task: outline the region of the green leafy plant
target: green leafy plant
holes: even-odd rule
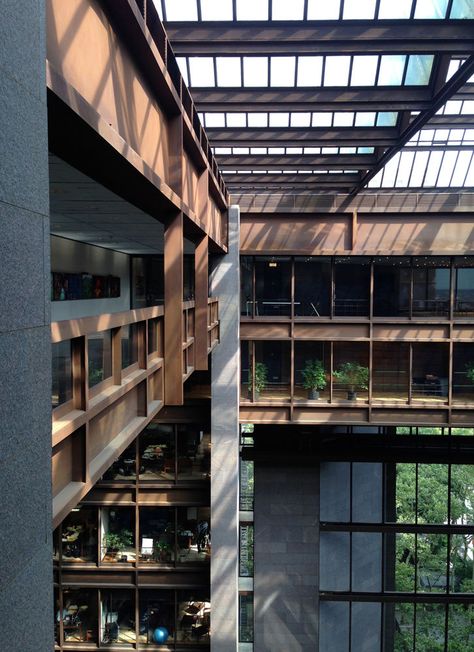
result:
[[[474,363],[467,363],[465,366],[467,379],[472,383],[474,383]]]
[[[258,395],[265,387],[267,383],[268,372],[266,364],[262,362],[255,362],[255,391]],[[249,385],[249,390],[251,393],[253,386],[253,379],[251,375]]]
[[[308,390],[317,390],[324,389],[327,383],[324,367],[322,361],[317,359],[315,360],[307,360],[302,371],[303,383],[303,387]]]
[[[354,392],[358,389],[367,389],[368,385],[369,373],[368,367],[365,367],[356,362],[346,362],[341,364],[338,370],[334,371],[334,378],[340,383],[348,385],[349,391]]]
[[[133,533],[128,530],[123,530],[118,533],[106,533],[104,536],[104,546],[110,551],[115,551],[119,552],[124,550],[127,547],[133,545]]]

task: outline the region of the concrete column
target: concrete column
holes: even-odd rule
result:
[[[0,294],[0,627],[5,648],[12,652],[34,652],[53,649],[52,534],[51,529],[51,357],[49,300],[50,290],[48,156],[45,66],[45,9],[43,0],[3,0],[0,4],[0,120],[2,127],[0,138],[0,253],[1,269]]]
[[[319,469],[289,465],[282,467],[261,464],[255,466],[255,495],[254,518],[255,522],[254,553],[255,568],[254,585],[255,627],[254,648],[256,652],[313,652],[318,649],[318,531],[319,509]]]
[[[164,342],[165,364],[164,369],[165,401],[166,405],[183,405],[183,307],[183,254],[184,250],[183,231],[183,213],[179,212],[166,225],[164,235],[164,268],[165,280],[164,321]]]
[[[211,652],[236,652],[238,637],[238,500],[239,474],[239,385],[240,371],[239,348],[239,208],[233,205],[229,210],[228,252],[216,266],[212,276],[212,295],[219,298],[220,330],[220,343],[212,353],[212,406],[211,427],[212,447],[211,470],[211,518],[212,540],[211,583],[212,634],[211,641]]]

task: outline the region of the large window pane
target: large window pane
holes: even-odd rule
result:
[[[362,401],[366,401],[368,397],[368,389],[369,371],[368,367],[369,357],[368,345],[366,343],[350,342],[334,342],[334,370],[333,393],[335,399],[339,400]]]
[[[408,345],[403,343],[379,342],[373,342],[373,368],[372,372],[373,392],[373,398],[390,402],[406,402],[408,398],[409,378],[409,349]]]
[[[447,535],[441,534],[417,534],[417,591],[431,593],[444,593],[447,589],[447,545],[448,539]]]
[[[210,475],[210,433],[206,433],[194,424],[187,424],[185,425],[178,425],[177,452],[177,466],[178,480],[202,480],[209,479]]]
[[[424,258],[415,258],[413,262],[414,266],[413,271],[413,316],[434,316],[447,317],[449,313],[450,281],[450,259],[438,257],[426,257]]]
[[[151,645],[167,645],[172,643],[175,638],[175,607],[174,592],[165,590],[145,590],[140,590],[139,599],[139,611],[140,615],[139,628],[139,643]]]
[[[172,564],[175,560],[175,538],[174,509],[166,507],[140,507],[139,514],[140,535],[139,550],[139,562],[142,564]]]
[[[89,388],[94,386],[111,376],[112,372],[111,343],[111,334],[108,330],[92,334],[88,336],[88,353],[89,375]]]
[[[240,293],[241,303],[241,315],[249,317],[248,316],[253,316],[253,257],[243,256],[241,259],[240,277],[241,287]]]
[[[251,383],[252,375],[250,353],[251,344],[247,341],[243,340],[240,342],[241,362],[241,370],[240,399],[244,401],[252,399],[252,387]]]
[[[151,481],[175,481],[175,441],[174,426],[172,425],[151,423],[140,435],[139,440],[139,458],[140,480]]]
[[[370,274],[370,266],[368,258],[347,257],[343,258],[336,258],[335,265],[335,287],[334,308],[336,316],[368,316],[369,312],[369,296]]]
[[[256,400],[290,400],[290,342],[286,341],[264,341],[262,342],[255,342],[255,396]]]
[[[74,508],[62,523],[62,558],[63,562],[97,562],[98,532],[98,515],[97,508],[81,506]]]
[[[114,481],[134,481],[136,477],[135,450],[135,443],[134,443],[126,449],[104,474],[101,479],[106,482]]]
[[[260,257],[255,260],[256,288],[256,314],[260,316],[289,316],[291,313],[291,263],[289,258],[277,257]]]
[[[471,257],[455,258],[455,296],[454,311],[455,315],[460,317],[465,316],[472,316],[474,313],[474,258]]]
[[[101,591],[101,642],[105,644],[126,645],[130,645],[136,642],[135,629],[135,617],[134,594],[131,590],[107,589]]]
[[[239,593],[239,641],[243,643],[252,643],[254,638],[253,615],[253,593]]]
[[[121,327],[121,339],[122,361],[122,369],[125,369],[138,361],[138,329],[137,324],[132,324]]]
[[[211,553],[210,509],[207,507],[180,507],[177,511],[178,526],[177,535],[177,541],[178,545],[177,554],[177,561],[184,564],[200,564],[204,562],[209,562]]]
[[[394,316],[407,317],[409,313],[410,279],[411,272],[409,259],[398,257],[384,257],[382,258],[376,258],[374,262],[374,316]]]
[[[295,342],[294,365],[295,370],[294,389],[294,398],[303,401],[312,400],[329,400],[330,377],[330,344],[323,342]]]
[[[97,591],[93,589],[63,589],[63,606],[62,611],[58,608],[56,614],[56,623],[63,622],[64,642],[82,642],[97,643]]]
[[[103,507],[101,510],[101,560],[104,562],[123,563],[135,561],[135,538],[134,534],[135,514],[133,508],[113,507]]]
[[[210,600],[207,592],[193,590],[192,592],[188,590],[178,592],[178,609],[177,640],[190,643],[205,644],[209,645],[210,637],[210,629],[211,609]]]
[[[431,403],[443,403],[447,401],[449,380],[448,361],[449,356],[448,345],[444,344],[413,344],[413,363],[412,396],[414,401],[423,401]]]
[[[454,344],[453,353],[453,372],[452,389],[453,401],[464,403],[472,403],[474,400],[474,344]]]
[[[71,341],[67,340],[62,342],[52,344],[52,407],[54,408],[72,399],[72,370]]]
[[[445,605],[437,604],[416,604],[416,611],[415,652],[444,652],[445,648],[445,627],[446,623],[445,610]]]
[[[330,312],[331,274],[331,258],[306,257],[308,258],[295,258],[295,301],[294,312],[296,316],[309,316],[313,317],[324,316],[328,316]]]

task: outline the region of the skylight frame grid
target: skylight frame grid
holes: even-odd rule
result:
[[[396,130],[400,117],[400,111],[311,111],[306,111],[204,111],[199,114],[203,126],[207,129],[220,128],[234,128],[228,124],[229,115],[245,113],[246,117],[245,128],[261,130],[270,129],[304,129],[325,128],[350,129],[355,128],[372,130],[392,128]],[[289,115],[288,123],[280,126],[273,123],[278,120],[270,116]],[[224,116],[221,124],[209,124],[211,119],[215,123],[215,118],[207,116]],[[374,117],[370,124],[363,124],[368,116]],[[308,124],[302,124],[302,115],[309,118]],[[256,121],[251,118],[258,115],[260,124],[255,124]],[[300,121],[301,124],[291,124]]]

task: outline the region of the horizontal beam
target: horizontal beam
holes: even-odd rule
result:
[[[311,155],[216,155],[216,159],[221,170],[228,168],[235,168],[240,169],[244,166],[253,169],[290,168],[296,166],[326,169],[340,169],[346,167],[361,169],[367,169],[376,164],[376,158],[371,155],[327,155],[325,156]]]
[[[304,21],[252,23],[247,22],[189,23],[166,22],[166,29],[176,55],[198,55],[281,54],[370,53],[374,52],[455,53],[463,54],[474,52],[474,31],[470,20],[445,22],[437,21],[391,21],[336,21],[320,22]]]
[[[333,187],[343,185],[348,187],[358,182],[361,177],[360,174],[291,174],[238,174],[226,174],[225,177],[226,184],[249,184],[253,185],[261,183],[281,183],[302,184],[306,183],[317,184],[322,184],[329,187]]]
[[[342,88],[318,87],[309,89],[295,88],[280,89],[276,88],[237,88],[229,89],[192,87],[192,96],[199,111],[287,111],[334,111],[338,110],[351,111],[421,111],[431,106],[431,90],[427,87],[346,87]]]
[[[297,145],[306,146],[353,146],[357,145],[366,146],[386,146],[397,142],[398,132],[397,128],[379,128],[375,129],[354,127],[356,128],[321,128],[301,129],[297,128],[263,129],[235,128],[208,128],[207,133],[212,146],[217,146],[225,144],[225,146],[238,145],[254,146],[257,144],[263,146],[293,146]]]
[[[429,129],[435,127],[449,128],[466,129],[470,129],[474,128],[474,115],[435,115],[427,122],[423,129]]]

